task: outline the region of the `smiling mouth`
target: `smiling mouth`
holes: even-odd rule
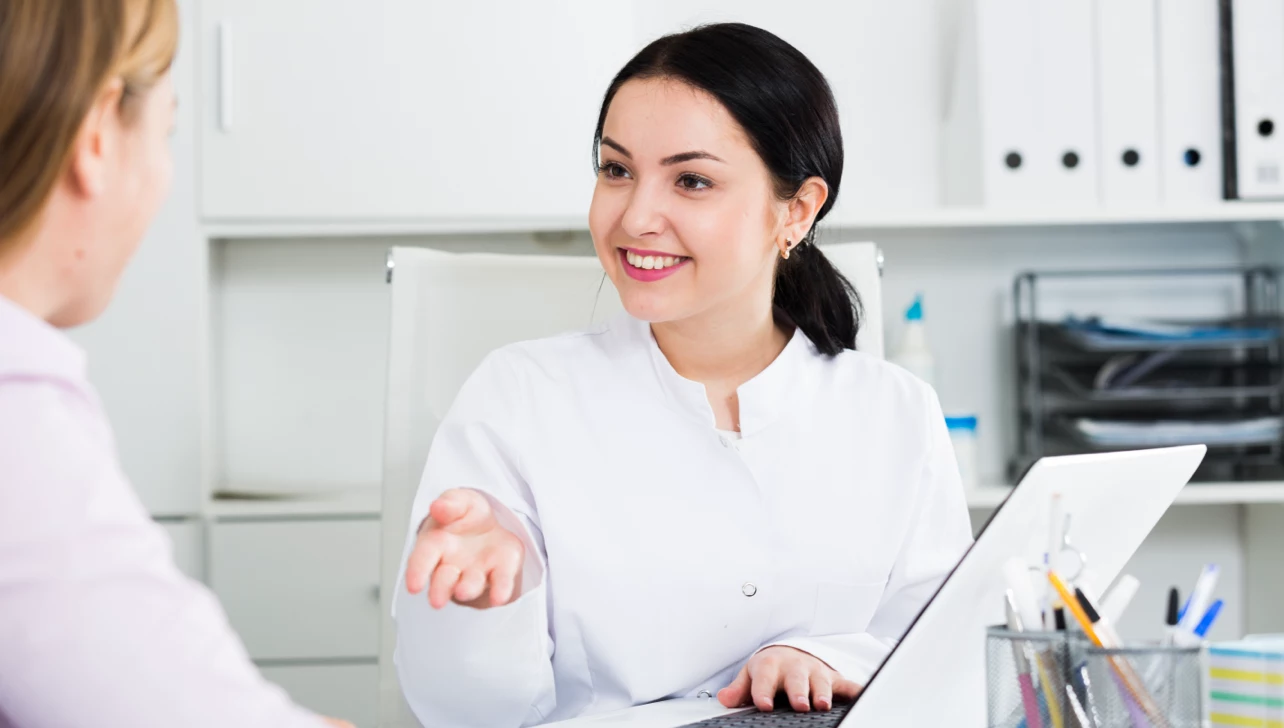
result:
[[[654,282],[667,278],[685,267],[692,259],[687,256],[678,256],[652,251],[635,250],[620,248],[619,253],[622,266],[626,275],[635,280],[646,283]]]
[[[624,257],[626,262],[633,267],[644,270],[662,270],[676,266],[690,259],[689,257],[639,253],[628,249],[624,249]]]

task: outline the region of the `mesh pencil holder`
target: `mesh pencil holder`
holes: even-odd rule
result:
[[[1065,632],[1014,632],[1004,627],[995,626],[987,630],[986,664],[988,725],[992,728],[1049,728],[1077,726],[1064,696],[1070,661],[1070,642]]]
[[[1203,661],[1202,646],[1180,647],[1149,643],[1128,644],[1118,649],[1095,648],[1082,634],[1070,638],[1070,682],[1091,725],[1101,728],[1198,728],[1203,725],[1204,707]]]

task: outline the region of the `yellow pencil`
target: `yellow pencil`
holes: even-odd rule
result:
[[[1145,688],[1144,684],[1127,663],[1113,656],[1107,658],[1118,674],[1125,688],[1150,719],[1160,728],[1170,728],[1168,721],[1155,704]],[[1048,577],[1051,584],[1092,643],[1099,648],[1113,648],[1119,645],[1105,645],[1084,610],[1063,579],[1056,572],[1049,570]]]

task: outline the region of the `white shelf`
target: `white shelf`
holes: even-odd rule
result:
[[[941,208],[885,214],[854,213],[824,221],[828,227],[859,229],[931,229],[1135,225],[1254,222],[1278,222],[1284,219],[1284,202],[1222,202],[1209,205],[1184,207],[1045,209],[1029,208],[1002,210],[975,208]]]
[[[1181,491],[1175,501],[1175,505],[1247,504],[1264,503],[1284,503],[1284,482],[1271,481],[1250,483],[1236,482],[1213,482],[1189,484]],[[985,485],[967,495],[969,509],[984,510],[997,507],[1012,490],[1010,485]]]
[[[1205,223],[1284,222],[1284,202],[1221,202],[1207,205],[1181,207],[1046,209],[1029,208],[1002,210],[965,207],[949,207],[888,212],[854,211],[827,219],[823,224],[825,228],[846,230],[941,229],[1138,225]],[[586,231],[587,217],[507,218],[484,218],[376,220],[205,220],[204,231],[209,238],[307,237],[317,236],[396,236],[477,233]]]
[[[207,517],[216,520],[260,520],[302,518],[367,518],[380,516],[382,510],[381,491],[378,486],[370,486],[297,497],[262,498],[258,497],[210,499],[205,505],[204,512]]]

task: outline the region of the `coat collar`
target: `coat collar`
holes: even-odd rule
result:
[[[748,437],[766,428],[779,418],[795,401],[802,399],[814,388],[814,369],[823,357],[803,332],[796,328],[786,346],[773,362],[737,389],[740,411],[740,429],[742,436]],[[667,400],[675,409],[712,429],[716,423],[704,385],[679,375],[659,347],[648,323],[623,314],[619,329],[629,338],[631,344],[642,349]]]

